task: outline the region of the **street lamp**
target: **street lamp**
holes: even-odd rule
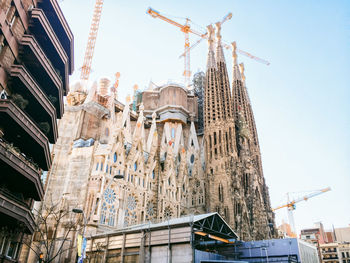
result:
[[[78,208],[74,208],[73,207],[72,212],[78,214],[82,214],[83,216],[84,223],[83,232],[83,237],[85,236],[86,222],[87,224],[86,219],[86,218],[83,210]]]
[[[78,214],[82,214],[83,216],[84,224],[83,229],[83,233],[82,235],[84,241],[86,227],[86,223],[87,223],[85,215],[83,210],[78,208],[74,208],[73,207],[72,212]],[[82,253],[81,257],[80,257],[78,262],[84,262],[79,260],[83,260],[85,253],[84,255],[85,251],[85,250],[86,249],[82,248],[84,251],[82,251]]]

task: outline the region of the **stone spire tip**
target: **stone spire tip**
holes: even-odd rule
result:
[[[208,35],[208,41],[209,49],[207,63],[207,68],[216,68],[216,66],[214,54],[214,40],[215,30],[212,25],[208,25],[207,27]]]
[[[237,48],[236,43],[235,41],[231,43],[232,47],[232,54],[234,62],[234,65],[237,65]]]
[[[245,71],[244,65],[245,64],[241,63],[239,65],[242,79],[244,82],[245,80],[244,69]]]

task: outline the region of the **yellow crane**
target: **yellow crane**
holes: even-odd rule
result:
[[[283,204],[271,210],[274,211],[275,211],[286,207],[288,210],[288,217],[290,226],[292,231],[295,236],[293,237],[296,237],[296,232],[294,220],[293,212],[296,208],[296,203],[298,203],[302,201],[306,201],[311,198],[317,196],[326,192],[330,191],[332,189],[329,187],[326,188],[318,190],[315,190],[308,194],[296,199],[292,200],[290,200],[289,195],[289,193],[287,193],[287,203]]]
[[[189,32],[198,36],[202,39],[206,37],[208,33],[203,33],[195,30],[191,28],[190,21],[192,21],[188,18],[186,18],[185,24],[181,24],[161,14],[157,11],[151,8],[149,8],[146,12],[154,18],[158,18],[175,26],[179,28],[181,32],[183,32],[185,36],[184,55],[183,53],[184,61],[184,70],[183,74],[185,78],[185,84],[188,85],[190,81],[191,72],[190,69],[190,51]],[[231,12],[224,17],[224,19],[220,22],[223,23],[228,20],[232,17],[232,16]]]
[[[104,0],[96,0],[94,8],[92,21],[91,24],[89,33],[87,46],[85,52],[84,60],[82,68],[81,73],[80,79],[87,82],[90,76],[92,60],[98,31],[102,10]]]

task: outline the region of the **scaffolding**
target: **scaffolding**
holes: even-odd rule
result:
[[[204,93],[205,77],[205,73],[201,71],[202,72],[197,72],[193,77],[193,84],[195,96],[198,98],[198,121],[197,134],[199,135],[203,134],[204,130]]]

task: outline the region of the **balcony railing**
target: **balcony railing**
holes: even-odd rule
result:
[[[19,149],[12,144],[6,141],[2,138],[0,138],[0,145],[4,146],[5,148],[14,154],[29,166],[40,174],[41,173],[41,169],[40,168],[32,159],[28,158],[25,154],[21,153]]]
[[[23,197],[21,198],[20,196],[13,194],[10,190],[6,189],[8,188],[0,187],[0,195],[4,196],[10,200],[22,206],[26,209],[30,210],[30,206],[24,201]]]

